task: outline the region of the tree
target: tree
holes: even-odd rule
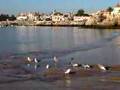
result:
[[[86,12],[82,9],[79,9],[75,15],[78,16],[89,16],[89,14],[85,13]]]
[[[7,14],[1,14],[0,17],[0,21],[7,21],[5,20],[9,19],[9,15]]]
[[[16,18],[14,15],[9,16],[8,14],[1,14],[0,17],[0,21],[4,21],[9,20],[13,21],[17,19]]]
[[[13,15],[12,14],[10,18],[9,16],[9,20],[13,21],[16,20],[16,17]]]
[[[112,7],[108,7],[107,10],[108,12],[112,12],[113,10],[113,8]]]
[[[82,9],[79,9],[77,12],[76,16],[83,16],[85,13],[86,12]]]

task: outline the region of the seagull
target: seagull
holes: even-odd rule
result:
[[[85,65],[81,65],[84,67],[82,68],[88,69],[91,67],[87,64]]]
[[[53,59],[56,64],[58,61],[57,57],[55,55]]]
[[[37,58],[34,58],[34,62],[37,63],[38,63],[38,62]]]
[[[74,63],[76,64],[72,64],[72,67],[80,67],[82,65],[80,64]]]
[[[72,69],[67,69],[64,73],[66,74],[70,74],[71,70]]]
[[[32,62],[32,59],[29,57],[27,57],[28,62]]]
[[[105,68],[107,67],[102,66],[104,65],[98,64],[99,69],[100,69],[104,71],[108,70]]]
[[[46,69],[49,69],[50,65],[48,63],[46,66]]]
[[[55,55],[53,59],[55,67],[57,67],[58,60],[56,56]]]

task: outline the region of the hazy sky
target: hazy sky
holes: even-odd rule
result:
[[[85,11],[93,12],[99,9],[107,8],[109,6],[113,6],[117,3],[120,2],[120,0],[0,0],[0,13],[8,13],[13,14],[11,13],[15,14],[19,12],[33,11],[46,12],[50,12],[54,10],[69,12],[69,11],[71,12],[75,11],[74,12],[81,8],[87,10]]]

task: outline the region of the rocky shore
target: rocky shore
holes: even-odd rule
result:
[[[101,24],[93,24],[95,23],[89,24],[91,23],[87,24],[79,23],[78,24],[70,23],[51,23],[53,22],[45,23],[47,22],[41,23],[32,22],[24,21],[25,22],[21,21],[23,22],[18,21],[20,22],[16,21],[8,21],[10,22],[6,21],[2,21],[1,23],[0,21],[0,27],[15,26],[49,26],[58,27],[56,26],[61,27],[59,26],[63,27],[67,27],[65,26],[70,27],[75,27],[73,26],[78,27],[85,28],[100,29],[120,29],[120,25],[113,25],[108,23],[103,25]]]

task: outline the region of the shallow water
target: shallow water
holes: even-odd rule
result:
[[[88,77],[73,77],[69,79],[61,79],[47,80],[42,77],[41,74],[45,69],[46,64],[50,63],[49,64],[54,67],[54,63],[52,62],[53,58],[53,56],[57,56],[59,60],[57,67],[60,68],[66,67],[70,60],[72,56],[73,57],[75,62],[86,64],[98,64],[98,63],[106,65],[116,65],[120,64],[120,31],[118,30],[110,30],[88,29],[83,29],[76,27],[7,27],[3,28],[0,28],[0,61],[0,77],[1,75],[0,82],[0,90],[14,90],[18,89],[23,90],[29,89],[31,90],[35,89],[35,90],[39,89],[44,90],[67,90],[65,89],[72,90],[112,90],[114,89],[119,90],[119,88],[120,80],[115,80],[107,79],[105,78],[111,77],[109,78],[115,77],[115,78],[120,76],[120,72],[112,72],[104,75]],[[32,64],[32,65],[25,64],[24,61],[25,61],[27,56],[29,56],[32,58],[36,57],[40,61],[39,65]],[[30,75],[35,75],[34,78],[30,78]]]

